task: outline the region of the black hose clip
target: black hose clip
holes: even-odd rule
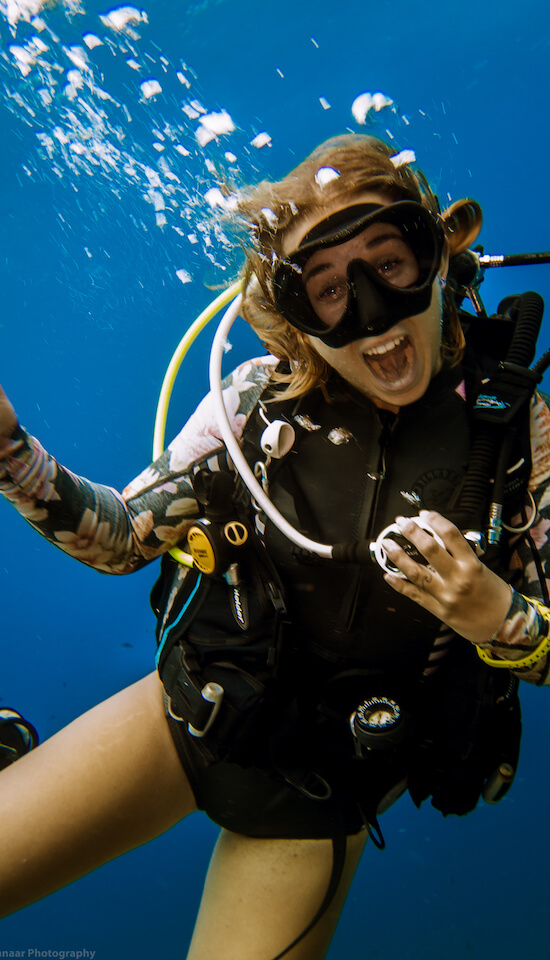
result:
[[[493,424],[506,425],[510,423],[525,403],[529,401],[537,385],[542,380],[542,374],[512,362],[500,361],[497,372],[483,386],[475,401],[473,409],[474,416],[477,420]]]

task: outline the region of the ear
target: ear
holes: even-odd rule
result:
[[[457,201],[441,213],[441,217],[447,241],[450,256],[455,256],[467,249],[474,243],[481,230],[483,219],[481,207],[476,201],[469,199],[463,199]]]

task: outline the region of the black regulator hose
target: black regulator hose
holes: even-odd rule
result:
[[[529,290],[520,297],[518,317],[506,361],[528,368],[533,361],[535,355],[537,339],[542,321],[544,309],[544,301],[540,294]]]
[[[470,454],[468,470],[461,493],[457,510],[448,517],[462,529],[482,530],[483,525],[483,517],[488,485],[490,479],[493,472],[498,450],[498,439],[491,424],[485,424],[479,425]]]
[[[283,950],[271,960],[282,960],[295,946],[299,944],[324,916],[336,893],[344,870],[347,845],[346,833],[342,823],[337,826],[336,831],[332,838],[332,844],[333,858],[331,874],[327,890],[321,905],[312,919],[297,937]]]
[[[537,376],[542,378],[542,376],[546,371],[550,365],[550,349],[548,349],[533,367],[533,373]]]
[[[486,502],[487,492],[490,481],[495,478],[502,440],[502,428],[506,429],[508,425],[482,421],[478,425],[470,457],[469,467],[459,501],[458,512],[460,516],[459,525],[463,527],[465,523],[475,529],[480,529],[483,524],[482,508]],[[538,293],[530,291],[519,297],[517,318],[512,339],[505,362],[519,367],[528,368],[534,357],[544,309],[544,301]]]

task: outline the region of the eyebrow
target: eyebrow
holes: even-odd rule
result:
[[[330,262],[328,263],[324,262],[308,270],[306,266],[302,273],[302,282],[305,285],[316,276],[321,273],[334,268],[334,265]],[[374,249],[390,239],[403,240],[402,234],[384,233],[372,238],[365,245],[366,250]]]
[[[322,263],[308,271],[303,272],[302,276],[302,280],[305,286],[312,279],[319,274],[333,268],[333,265],[330,263]]]

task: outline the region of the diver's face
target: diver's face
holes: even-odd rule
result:
[[[425,312],[400,320],[386,332],[377,336],[364,337],[338,348],[330,347],[317,337],[310,336],[310,341],[317,351],[340,375],[357,389],[371,398],[376,405],[394,410],[418,400],[425,392],[433,376],[440,367],[442,312],[441,284],[436,280],[433,285],[430,305]],[[302,277],[308,298],[319,319],[329,328],[340,319],[344,311],[348,290],[347,267],[352,260],[363,259],[391,284],[402,287],[413,285],[418,277],[418,265],[398,226],[376,221],[355,237],[336,246],[316,251],[304,265]],[[288,235],[285,245],[287,251],[295,249],[311,228],[342,207],[335,204],[303,222]],[[391,201],[380,193],[366,192],[353,198],[353,203],[375,203],[387,206]]]

